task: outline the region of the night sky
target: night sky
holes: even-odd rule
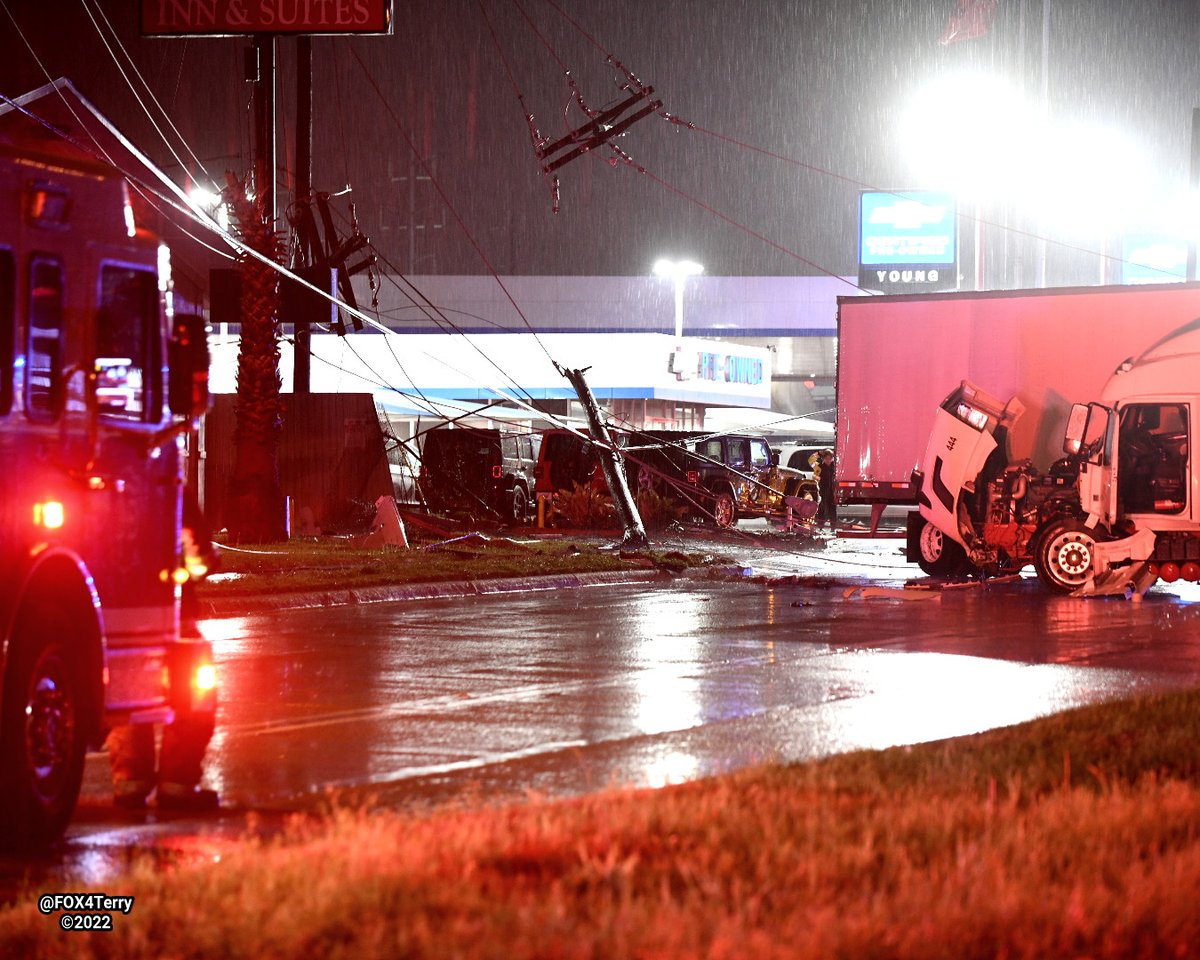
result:
[[[639,275],[659,256],[689,256],[715,275],[855,274],[859,190],[937,188],[904,154],[900,123],[930,79],[968,68],[999,74],[1034,98],[1040,89],[1042,2],[1001,0],[987,36],[945,46],[937,42],[956,0],[396,0],[393,37],[314,38],[315,187],[335,193],[350,184],[359,220],[388,265],[404,273]],[[0,0],[5,55],[0,66],[0,93],[13,96],[65,75],[172,176],[185,177],[116,66],[100,35],[109,22],[180,135],[174,135],[143,90],[143,97],[194,179],[220,183],[226,170],[249,173],[252,114],[242,58],[250,40],[140,38],[131,0]],[[1200,105],[1200,15],[1193,0],[1044,0],[1051,3],[1048,91],[1053,122],[1084,120],[1116,128],[1139,145],[1147,161],[1142,186],[1165,199],[1187,186],[1192,107]],[[563,68],[592,110],[623,100],[621,71],[604,62],[609,54],[656,92],[665,112],[696,125],[695,131],[655,114],[641,119],[616,141],[630,163],[602,147],[561,167],[559,213],[531,145],[527,109],[544,137],[556,138],[585,122]],[[291,198],[295,153],[293,38],[279,40],[281,210]],[[950,132],[967,121],[962,112],[933,101],[921,108]],[[1088,243],[1064,229],[1065,244]]]

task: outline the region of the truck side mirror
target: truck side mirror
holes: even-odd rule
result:
[[[201,315],[187,313],[175,314],[171,339],[168,345],[169,386],[168,401],[170,412],[190,419],[199,417],[206,413],[209,405],[209,359],[206,322]]]
[[[1076,403],[1072,406],[1065,433],[1063,451],[1069,455],[1078,454],[1082,448],[1087,426],[1089,414],[1089,405]]]

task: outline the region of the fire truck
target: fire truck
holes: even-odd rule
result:
[[[201,318],[173,314],[169,253],[134,217],[129,180],[84,143],[37,120],[26,99],[0,102],[0,809],[0,842],[7,847],[42,847],[60,837],[74,812],[88,748],[99,748],[110,727],[130,723],[171,723],[184,714],[215,710],[215,673],[208,643],[180,638],[180,596],[187,574],[182,541],[185,439],[207,406],[207,348]]]

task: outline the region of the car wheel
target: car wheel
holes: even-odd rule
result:
[[[1034,550],[1034,563],[1037,574],[1042,583],[1055,592],[1067,594],[1081,587],[1091,574],[1097,536],[1080,521],[1075,519],[1065,519],[1050,524],[1038,537]]]
[[[713,507],[713,522],[718,528],[725,529],[733,527],[736,522],[736,504],[731,491],[722,491],[716,495]]]
[[[519,485],[514,487],[512,494],[510,509],[510,520],[517,525],[522,525],[526,522],[528,514],[528,503],[526,494],[524,489]]]
[[[923,519],[917,536],[918,550],[917,563],[924,572],[931,576],[950,576],[962,572],[968,564],[966,554],[961,545],[944,534],[941,529]]]

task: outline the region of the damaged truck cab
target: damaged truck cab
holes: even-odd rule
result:
[[[1158,578],[1200,580],[1200,509],[1190,433],[1200,395],[1196,390],[1200,350],[1200,330],[1189,324],[1118,368],[1096,402],[1072,406],[1063,441],[1064,456],[1043,473],[1027,461],[1009,462],[1004,453],[1006,432],[1024,410],[1016,397],[1004,403],[966,380],[940,406],[921,469],[916,475],[919,509],[909,520],[909,557],[931,575],[1018,570],[1032,563],[1041,582],[1056,592],[1077,594],[1142,593]]]
[[[919,509],[909,517],[909,557],[930,574],[948,576],[974,571],[990,573],[1015,570],[1036,561],[1036,541],[1049,525],[1080,520],[1076,487],[1077,459],[1058,460],[1046,474],[1037,470],[1029,460],[1010,462],[1007,456],[1006,434],[1025,409],[1017,398],[1003,402],[966,380],[939,407],[921,469],[914,475]]]

